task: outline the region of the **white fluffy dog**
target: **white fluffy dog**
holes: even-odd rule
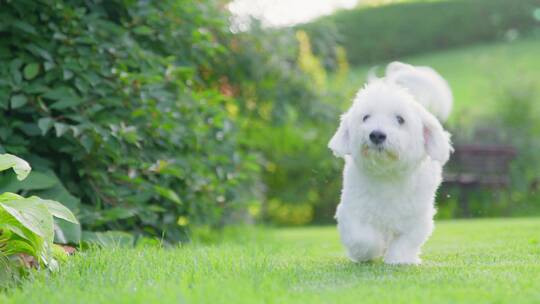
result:
[[[451,152],[450,135],[445,131],[436,117],[443,121],[449,116],[452,103],[452,94],[446,81],[433,69],[426,67],[416,67],[394,61],[387,67],[385,77],[371,80],[357,94],[351,108],[342,116],[339,128],[328,144],[335,155],[345,159],[341,200],[336,213],[341,240],[351,260],[358,262],[372,260],[382,256],[388,264],[417,264],[421,262],[419,256],[421,247],[431,234],[434,226],[433,217],[436,212],[434,205],[435,194],[442,178],[442,167],[448,160]]]

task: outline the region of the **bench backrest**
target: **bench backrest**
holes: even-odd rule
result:
[[[445,179],[447,182],[462,183],[477,183],[491,185],[499,185],[504,186],[509,182],[510,166],[511,159],[514,159],[517,153],[516,149],[511,146],[503,145],[468,144],[466,145],[459,145],[455,146],[455,151],[445,171]]]

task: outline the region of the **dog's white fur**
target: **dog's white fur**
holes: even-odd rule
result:
[[[431,68],[413,66],[396,62],[389,64],[385,77],[371,80],[358,92],[350,109],[342,116],[339,128],[328,144],[335,155],[345,159],[341,200],[336,213],[341,240],[351,260],[358,262],[372,260],[382,256],[388,264],[417,264],[421,262],[419,256],[421,247],[431,234],[434,227],[433,217],[436,212],[434,205],[435,192],[441,182],[442,168],[449,158],[452,149],[449,135],[435,116],[442,120],[448,117],[452,102],[451,92],[445,80]],[[378,145],[369,139],[372,131],[384,132],[387,140]]]

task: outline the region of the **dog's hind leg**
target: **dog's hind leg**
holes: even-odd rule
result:
[[[338,221],[338,229],[340,233],[341,240],[347,251],[348,257],[355,262],[363,262],[372,260],[382,256],[384,249],[384,243],[382,234],[371,226],[352,221],[340,220],[342,221]]]

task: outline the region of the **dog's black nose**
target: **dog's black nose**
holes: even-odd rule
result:
[[[380,144],[384,142],[386,138],[386,134],[380,131],[372,131],[369,135],[370,140],[375,144]]]

